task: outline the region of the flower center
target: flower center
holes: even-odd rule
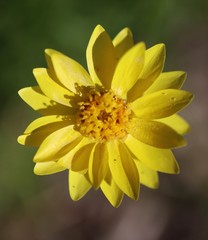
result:
[[[79,108],[76,120],[76,128],[84,135],[92,138],[101,142],[112,140],[116,138],[121,139],[127,134],[128,124],[131,112],[126,101],[122,99],[115,95],[112,91],[105,92],[91,91],[88,96],[88,100],[85,102],[78,102]]]

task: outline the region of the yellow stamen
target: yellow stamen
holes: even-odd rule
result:
[[[77,116],[76,128],[85,136],[87,136],[101,142],[112,140],[116,138],[121,139],[126,136],[127,132],[128,124],[131,112],[126,101],[122,99],[115,95],[112,91],[104,92],[93,91],[89,93],[88,100],[85,102],[78,102],[79,108]]]

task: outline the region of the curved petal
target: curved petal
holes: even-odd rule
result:
[[[72,125],[71,125],[60,129],[52,133],[47,137],[45,139],[40,146],[34,157],[34,161],[36,162],[49,161],[54,160],[55,155],[61,152],[64,148],[65,147],[80,137],[81,137],[81,134],[77,131],[74,130],[74,126]]]
[[[148,94],[164,89],[180,89],[183,84],[185,80],[187,75],[186,72],[180,71],[174,71],[172,72],[164,72],[159,75],[159,76],[150,87],[146,90],[144,94]]]
[[[58,158],[57,162],[63,166],[69,169],[71,169],[72,161],[74,158],[76,153],[79,151],[81,152],[81,149],[89,147],[94,147],[89,145],[89,144],[93,143],[93,140],[87,137],[81,137],[81,141],[79,138],[78,141],[74,141],[70,147],[70,151],[67,151],[65,155],[62,155],[62,156]],[[86,173],[85,165],[84,165],[82,171],[79,172],[83,173]],[[89,160],[89,158],[87,161],[88,164]],[[66,150],[68,150],[67,147]],[[88,150],[90,150],[89,148]],[[87,163],[83,163],[85,164]]]
[[[80,86],[86,86],[84,87],[90,86],[94,86],[94,84],[86,70],[77,62],[74,60],[68,57],[63,54],[53,50],[48,49],[50,50],[47,50],[47,54],[51,56],[50,57],[53,67],[55,73],[58,79],[66,88],[75,93],[77,93],[77,87]]]
[[[19,143],[24,145],[39,146],[48,135],[62,128],[67,126],[72,125],[73,121],[69,119],[63,120],[63,115],[58,117],[53,115],[48,115],[50,116],[45,116],[37,119],[30,124],[26,129],[23,135],[21,135],[18,137],[18,141]]]
[[[167,149],[159,149],[145,144],[137,140],[133,137],[131,135],[127,135],[129,136],[125,139],[125,143],[128,148],[138,160],[145,164],[148,167],[156,171],[164,172],[165,173],[174,174],[179,173],[179,167],[177,162],[171,150]]]
[[[34,173],[37,175],[47,175],[55,173],[60,172],[66,169],[66,168],[55,162],[42,162],[40,163],[36,163],[34,169]]]
[[[89,166],[88,173],[91,184],[95,187],[93,188],[97,189],[100,185],[100,184],[105,177],[107,173],[108,167],[108,153],[107,148],[105,143],[97,143],[91,154],[89,162]]]
[[[112,141],[107,143],[109,156],[109,165],[112,176],[119,188],[127,195],[131,198],[134,199],[138,199],[139,189],[140,184],[139,183],[139,176],[138,171],[134,162],[130,154],[123,144],[117,141]]]
[[[36,111],[37,111],[44,115],[51,115],[55,114],[59,115],[65,115],[70,113],[72,109],[66,106],[60,104],[52,100],[43,94],[39,86],[35,86],[33,87],[27,87],[20,90],[19,91],[18,93],[23,100],[31,107]]]
[[[136,160],[135,162],[138,170],[139,172],[140,179],[140,183],[150,188],[154,189],[158,188],[159,184],[159,182],[158,173],[156,171],[149,168],[140,162],[141,161]]]
[[[43,93],[51,99],[59,103],[67,106],[71,106],[70,102],[73,98],[76,95],[70,91],[56,83],[49,75],[47,69],[43,68],[37,68],[33,70],[33,73]]]
[[[95,144],[94,143],[90,143],[77,150],[72,159],[71,164],[71,169],[72,171],[81,172],[86,172],[87,168],[88,170],[89,161],[91,153],[93,150],[95,146]]]
[[[171,128],[164,124],[159,122],[147,120],[137,119],[132,119],[132,124],[130,130],[130,134],[138,140],[146,144],[153,146],[153,147],[164,148],[168,149],[169,148],[173,148],[182,146],[186,146],[186,142],[182,135],[179,134]]]
[[[128,101],[133,101],[142,95],[146,89],[150,87],[162,71],[164,65],[165,59],[165,45],[163,44],[158,44],[150,48],[145,51],[145,60],[143,69],[136,83],[131,89],[128,93]]]
[[[165,90],[161,90],[156,92],[139,98],[132,103],[130,104],[131,108],[136,115],[136,116],[140,118],[151,119],[157,119],[167,117],[179,111],[189,104],[193,98],[193,94],[190,93],[182,90],[171,89],[167,89]]]
[[[115,49],[109,36],[102,26],[98,25],[99,26],[96,26],[92,34],[88,44],[86,53],[87,61],[88,68],[91,76],[95,84],[102,85],[107,89],[110,89],[111,82],[115,68],[117,60],[116,61],[116,56]]]
[[[111,86],[111,89],[113,89],[115,93],[124,98],[125,98],[128,91],[135,83],[137,80],[142,70],[144,62],[145,44],[142,42],[136,45],[127,51],[122,57],[118,63],[116,67]]]
[[[110,176],[110,181],[103,180],[100,185],[100,187],[102,191],[106,197],[112,205],[112,206],[118,208],[121,203],[124,195],[123,193],[117,185],[109,172]]]
[[[117,59],[118,61],[122,56],[122,55],[134,45],[132,32],[131,31],[129,28],[124,28],[119,32],[113,40],[113,44],[115,48]]]
[[[174,129],[178,134],[182,134],[182,135],[187,133],[190,129],[190,125],[181,117],[177,114],[176,114],[172,115],[172,116],[160,119],[158,119],[155,121],[161,122],[170,127]]]
[[[91,186],[91,185],[85,176],[85,175],[72,171],[69,171],[69,188],[70,198],[71,196],[72,200],[77,201],[80,199],[90,190]]]
[[[48,116],[41,117],[37,119],[36,119],[32,122],[29,125],[25,130],[24,133],[27,134],[31,133],[38,130],[39,129],[44,127],[45,128],[50,128],[50,124],[56,123],[59,122],[64,122],[69,125],[73,124],[74,122],[73,115],[72,117],[69,115],[50,115]]]

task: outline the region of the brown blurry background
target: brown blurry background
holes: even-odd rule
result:
[[[91,0],[57,0],[53,1],[45,0],[0,0],[0,112],[0,240],[105,240],[201,240],[208,240],[208,146],[207,142],[208,130],[208,45],[208,2],[204,0],[151,0],[110,0],[101,1]],[[142,187],[139,201],[135,202],[125,198],[122,204],[118,209],[113,209],[100,191],[90,191],[80,202],[72,202],[68,195],[67,172],[42,177],[34,175],[32,158],[36,150],[18,145],[16,141],[17,136],[22,133],[29,122],[39,116],[18,97],[17,92],[20,88],[36,84],[32,74],[33,67],[45,67],[44,48],[52,48],[61,51],[85,65],[85,50],[92,30],[99,23],[104,26],[112,37],[123,28],[127,26],[131,28],[134,34],[135,41],[145,41],[148,47],[160,42],[165,42],[167,49],[166,71],[177,70],[183,70],[188,72],[188,78],[183,88],[195,94],[195,101],[181,113],[192,125],[192,130],[186,137],[189,143],[187,147],[174,151],[181,168],[181,175],[170,175],[160,174],[160,187],[157,191]]]

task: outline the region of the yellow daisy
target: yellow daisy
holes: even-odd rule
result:
[[[100,188],[113,206],[118,207],[122,200],[124,194],[135,200],[138,198],[140,183],[152,188],[158,188],[158,172],[171,173],[179,173],[179,167],[171,151],[172,148],[184,146],[186,142],[182,135],[188,131],[189,127],[186,121],[176,113],[186,106],[192,99],[192,94],[179,89],[182,85],[186,77],[186,73],[181,71],[162,72],[165,59],[165,44],[158,44],[146,50],[145,44],[141,42],[134,45],[131,31],[127,28],[123,29],[112,41],[102,26],[98,25],[94,30],[88,44],[86,54],[89,73],[77,62],[61,53],[51,49],[45,50],[48,68],[36,68],[33,72],[39,86],[23,88],[19,92],[20,97],[36,111],[40,112],[43,116],[32,122],[18,139],[19,144],[30,145],[39,147],[34,157],[35,166],[34,172],[39,175],[49,174],[69,169],[69,189],[72,200],[77,200],[84,196],[92,186],[96,189]]]

